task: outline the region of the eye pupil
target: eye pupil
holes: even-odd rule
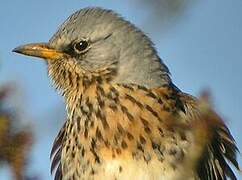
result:
[[[74,49],[78,52],[80,52],[78,53],[82,52],[87,49],[88,45],[89,45],[87,41],[83,40],[79,42],[74,45]]]

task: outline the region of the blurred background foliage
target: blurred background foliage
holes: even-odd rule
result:
[[[146,14],[146,15],[143,20],[143,25],[145,28],[147,32],[156,33],[161,33],[169,28],[182,18],[184,14],[187,10],[187,8],[191,8],[193,4],[200,0],[131,0],[133,1],[129,1],[135,5],[138,9],[142,9]]]
[[[27,125],[23,126],[18,123],[20,123],[19,118],[15,109],[5,106],[6,99],[10,97],[14,91],[13,87],[9,84],[0,86],[0,167],[4,166],[8,166],[10,169],[12,174],[12,178],[16,180],[33,179],[26,176],[25,171],[29,164],[28,161],[30,151],[34,140],[31,125]]]

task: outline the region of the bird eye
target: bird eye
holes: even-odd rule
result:
[[[89,43],[85,40],[82,40],[74,44],[74,49],[77,53],[81,53],[85,52],[88,48],[89,47]]]

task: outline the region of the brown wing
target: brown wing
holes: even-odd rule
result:
[[[181,93],[181,99],[185,104],[185,109],[186,113],[190,118],[192,120],[197,120],[202,121],[204,126],[200,129],[204,135],[205,132],[207,139],[205,140],[203,152],[197,164],[196,168],[199,179],[204,180],[226,180],[228,177],[233,180],[237,179],[230,166],[228,162],[229,162],[239,171],[239,166],[236,158],[236,154],[238,151],[235,141],[231,134],[229,130],[219,115],[215,113],[204,99],[198,100],[188,95]],[[201,136],[201,133],[198,133],[195,140],[199,141],[205,136]],[[196,126],[198,127],[199,122]]]
[[[50,156],[51,160],[52,160],[51,165],[51,174],[53,174],[55,175],[55,179],[53,180],[62,180],[62,175],[63,177],[61,166],[61,158],[62,146],[64,138],[66,133],[65,131],[66,123],[65,123],[59,132],[53,144]]]

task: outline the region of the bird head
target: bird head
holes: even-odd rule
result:
[[[12,51],[30,56],[39,57],[47,61],[49,75],[59,89],[63,90],[75,87],[77,79],[89,78],[93,77],[107,81],[118,83],[131,83],[149,87],[156,87],[170,82],[169,73],[168,69],[159,57],[151,41],[145,34],[132,24],[121,17],[112,11],[99,8],[84,8],[71,15],[59,28],[48,43],[36,43],[19,46]]]

